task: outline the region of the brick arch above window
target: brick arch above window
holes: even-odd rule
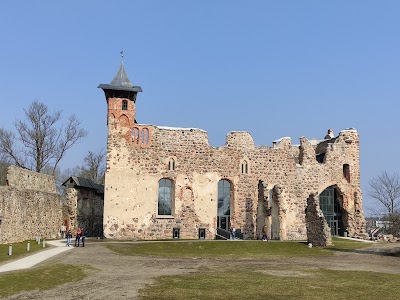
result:
[[[130,122],[128,116],[127,116],[124,114],[123,114],[119,117],[118,122],[119,126],[124,127],[130,127]]]

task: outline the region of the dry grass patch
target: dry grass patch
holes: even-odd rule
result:
[[[19,292],[35,290],[46,290],[65,283],[76,282],[84,278],[86,275],[82,266],[59,264],[49,266],[36,268],[27,271],[23,271],[0,273],[0,297],[3,297],[19,293]]]
[[[154,285],[149,285],[140,291],[141,299],[172,299],[176,300],[185,299],[282,299],[316,299],[333,300],[344,299],[348,300],[373,299],[398,300],[397,290],[400,283],[400,279],[398,275],[369,272],[335,271],[323,269],[302,271],[282,270],[275,274],[262,273],[249,270],[228,270],[224,271],[208,272],[177,276],[166,276],[159,278]]]

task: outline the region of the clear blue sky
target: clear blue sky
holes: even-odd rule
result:
[[[137,101],[137,120],[141,123],[169,126],[201,128],[208,131],[211,146],[222,146],[229,131],[237,130],[250,131],[257,145],[271,145],[272,140],[291,135],[294,144],[302,136],[309,138],[323,138],[328,128],[333,128],[336,134],[342,129],[353,127],[359,131],[361,151],[361,179],[364,192],[364,211],[371,203],[365,191],[370,179],[381,171],[396,172],[400,164],[400,140],[395,137],[400,131],[399,112],[400,76],[400,1],[247,1],[221,0],[184,1],[3,1],[1,5],[0,32],[0,83],[1,97],[0,126],[11,128],[15,118],[23,117],[23,111],[34,99],[44,102],[53,110],[63,109],[65,116],[75,113],[90,133],[86,140],[74,148],[63,162],[62,167],[72,167],[81,163],[88,150],[98,151],[106,146],[106,103],[103,92],[97,88],[99,83],[110,83],[119,68],[121,48],[125,53],[124,64],[131,82],[144,88]]]

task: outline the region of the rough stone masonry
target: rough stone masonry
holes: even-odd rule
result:
[[[166,127],[136,123],[136,97],[141,88],[130,83],[122,64],[112,83],[99,85],[105,92],[108,108],[107,168],[105,178],[104,221],[104,234],[106,238],[123,239],[157,239],[174,238],[196,239],[204,232],[206,239],[214,239],[220,230],[228,230],[234,226],[247,239],[259,239],[264,228],[269,239],[286,240],[318,240],[321,245],[329,242],[331,234],[325,234],[327,228],[312,228],[327,225],[333,235],[362,236],[365,232],[365,221],[362,209],[362,195],[360,187],[359,138],[358,132],[352,128],[343,130],[335,137],[331,129],[323,140],[310,140],[302,136],[298,145],[293,145],[291,138],[286,137],[273,142],[272,146],[256,146],[249,132],[228,132],[225,146],[215,148],[209,145],[207,133],[201,129]],[[324,239],[306,236],[314,232],[323,232]],[[321,215],[325,217],[325,223],[318,221]],[[308,198],[316,200],[307,203]],[[307,204],[309,214],[306,219]]]
[[[56,192],[55,180],[53,176],[43,174],[19,168],[15,166],[9,166],[7,174],[7,186],[0,186],[0,243],[10,243],[33,239],[38,236],[45,238],[54,238],[59,237],[60,229],[63,219],[61,198]]]

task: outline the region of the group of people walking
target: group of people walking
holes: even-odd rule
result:
[[[74,246],[77,247],[79,247],[81,241],[83,248],[85,245],[85,238],[86,238],[82,228],[78,228],[76,235]],[[66,235],[67,241],[66,246],[68,246],[69,247],[71,243],[71,240],[73,236],[70,229],[68,231]]]

